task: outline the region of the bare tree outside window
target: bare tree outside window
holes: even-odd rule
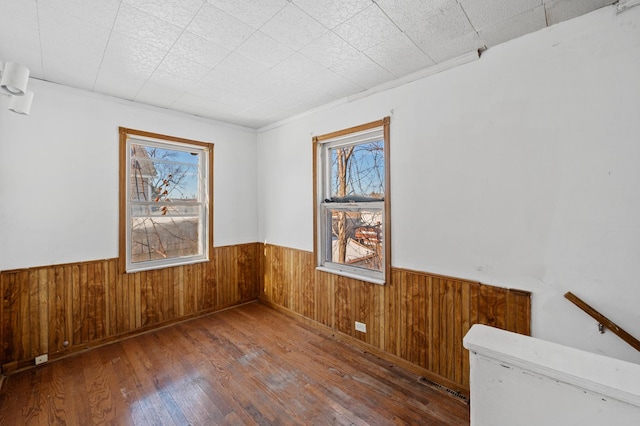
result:
[[[130,192],[132,213],[131,250],[131,262],[196,255],[199,249],[199,239],[198,170],[198,156],[186,152],[136,144],[131,144],[131,187]]]
[[[376,141],[330,149],[331,161],[331,197],[329,201],[339,203],[364,203],[384,200],[384,140]],[[381,271],[383,267],[383,236],[381,211],[361,209],[354,211],[328,208],[331,216],[332,240],[331,261]]]

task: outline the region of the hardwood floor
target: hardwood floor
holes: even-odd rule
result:
[[[87,425],[91,424],[150,425],[274,424],[289,425],[308,424],[317,425],[334,424],[375,425],[396,424],[469,425],[469,408],[463,401],[426,384],[417,376],[361,350],[347,345],[305,324],[258,303],[252,303],[132,338],[7,377],[0,392],[0,425],[41,424]]]

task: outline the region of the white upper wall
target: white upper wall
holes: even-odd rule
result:
[[[487,50],[478,61],[360,100],[333,106],[258,134],[258,200],[260,241],[313,251],[312,162],[311,137],[391,116],[391,165],[392,266],[468,278],[490,284],[532,291],[532,333],[536,337],[640,363],[640,354],[609,332],[600,336],[594,321],[562,297],[566,291],[572,291],[640,339],[640,288],[637,271],[640,260],[640,6],[618,15],[614,5]]]
[[[36,93],[30,116],[20,116],[6,109],[7,96],[0,97],[0,221],[0,270],[118,257],[118,166],[119,126],[214,143],[214,245],[219,246],[257,241],[256,174],[256,135],[253,130],[232,126],[36,80],[30,80],[29,89]]]

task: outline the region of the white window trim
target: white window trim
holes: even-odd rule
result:
[[[387,249],[388,245],[386,232],[388,219],[386,215],[387,200],[386,175],[388,171],[388,164],[387,141],[385,141],[385,201],[348,203],[327,203],[323,200],[331,197],[331,185],[330,180],[331,162],[329,158],[329,149],[337,148],[360,144],[385,139],[384,124],[361,131],[350,133],[317,142],[317,160],[316,169],[318,173],[316,177],[317,190],[316,211],[317,230],[316,269],[322,271],[380,285],[386,284]],[[354,209],[358,210],[368,208],[378,210],[382,213],[383,245],[382,271],[379,271],[326,261],[328,223],[326,211],[330,208],[339,209]]]

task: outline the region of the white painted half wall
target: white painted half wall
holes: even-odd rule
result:
[[[640,354],[611,333],[598,334],[596,322],[562,297],[570,290],[640,339],[640,284],[637,271],[640,264],[640,7],[617,15],[614,5],[486,50],[479,60],[415,82],[364,98],[336,105],[258,132],[258,200],[260,241],[311,251],[313,247],[312,176],[311,137],[391,116],[391,165],[392,266],[455,276],[532,292],[532,334],[539,338],[639,363]]]
[[[29,87],[36,94],[30,116],[21,116],[7,110],[4,103],[0,109],[0,270],[118,257],[118,166],[119,126],[214,143],[214,245],[219,246],[257,241],[256,160],[256,134],[254,130],[229,125],[36,80],[30,80]]]
[[[611,358],[482,325],[474,325],[463,339],[464,347],[468,349],[470,358],[471,426],[513,425],[528,426],[551,425],[565,425],[598,426],[603,425],[636,426],[640,417],[640,365]]]

